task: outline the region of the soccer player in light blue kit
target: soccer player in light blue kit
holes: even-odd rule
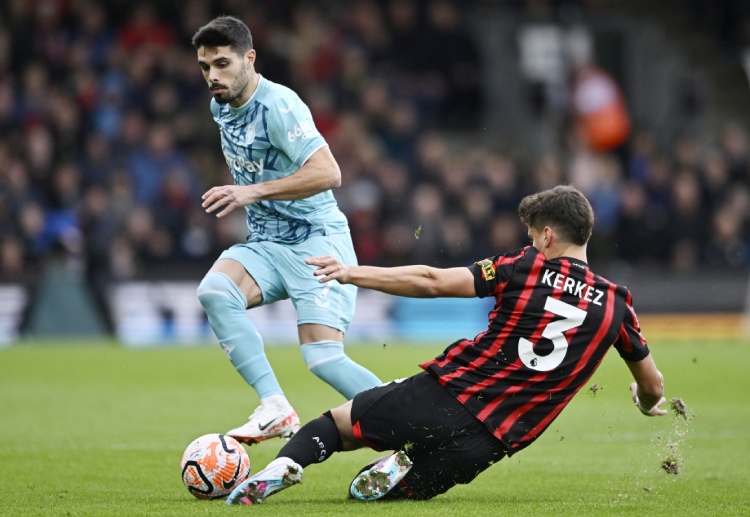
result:
[[[205,210],[221,218],[240,206],[245,208],[249,233],[246,241],[223,252],[199,285],[197,293],[212,328],[229,359],[245,381],[255,389],[261,402],[246,423],[225,433],[249,445],[274,437],[291,437],[300,427],[298,415],[288,402],[265,355],[262,338],[246,313],[246,309],[290,298],[295,306],[302,356],[311,371],[350,400],[358,393],[381,383],[374,374],[351,360],[344,352],[343,339],[353,316],[356,288],[333,281],[321,286],[304,260],[306,256],[333,255],[348,264],[356,261],[346,217],[338,208],[331,189],[340,186],[341,172],[326,142],[314,125],[309,109],[294,92],[259,75],[254,68],[256,53],[248,27],[235,17],[220,16],[198,30],[191,41],[198,54],[198,62],[212,94],[211,112],[220,129],[222,149],[235,184],[213,187],[202,196]]]

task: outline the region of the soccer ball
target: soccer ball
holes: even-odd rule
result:
[[[250,461],[246,451],[240,443],[230,436],[219,434],[207,434],[194,440],[186,449],[182,457],[181,464],[182,481],[193,496],[202,499],[213,499],[225,497],[240,483],[246,479],[250,472]]]

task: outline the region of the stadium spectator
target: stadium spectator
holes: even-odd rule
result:
[[[735,121],[730,121],[724,125],[721,131],[721,144],[729,170],[730,181],[737,182],[744,182],[748,180],[748,169],[747,165],[750,158],[750,139],[745,128]]]
[[[702,198],[700,185],[695,173],[687,169],[683,169],[676,174],[672,188],[672,194],[669,225],[671,236],[671,254],[670,261],[672,265],[681,270],[690,270],[696,268],[701,261],[701,243],[706,242],[709,231],[705,217],[701,209]]]
[[[572,98],[572,104],[576,124],[582,140],[588,148],[598,151],[611,151],[624,144],[630,135],[630,119],[622,92],[618,84],[610,74],[590,62],[582,62],[577,65],[573,75]]]
[[[136,51],[143,48],[155,52],[167,50],[175,43],[174,29],[164,21],[159,19],[152,5],[146,1],[135,5],[130,17],[118,32],[117,44],[128,52]]]
[[[648,194],[644,185],[636,181],[630,180],[623,185],[620,196],[620,212],[614,232],[614,237],[617,249],[618,258],[632,265],[655,264],[664,263],[669,255],[667,248],[664,244],[667,240],[668,230],[666,215],[649,209]]]
[[[714,213],[711,222],[712,234],[705,251],[706,255],[706,262],[709,266],[721,268],[746,268],[750,263],[750,250],[746,241],[743,237],[743,222],[746,226],[747,217],[730,205],[726,205]]]
[[[197,200],[197,191],[192,186],[195,176],[190,162],[184,152],[175,146],[174,133],[171,127],[161,121],[150,126],[146,138],[145,147],[139,147],[133,150],[128,158],[128,170],[131,174],[134,187],[134,198],[136,203],[149,207],[158,207],[167,175],[176,171],[183,171],[182,180],[190,195]]]
[[[453,131],[460,130],[474,130],[478,123],[483,99],[479,73],[479,53],[476,42],[470,34],[461,17],[456,3],[450,0],[432,0],[427,3],[427,29],[419,30],[420,38],[417,42],[418,56],[416,73],[426,74],[423,84],[429,96],[436,95],[436,125],[442,129]],[[436,81],[441,87],[435,86]]]

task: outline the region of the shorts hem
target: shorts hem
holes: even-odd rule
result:
[[[304,319],[297,319],[297,326],[304,324],[316,324],[326,326],[342,332],[342,333],[346,334],[348,328],[344,329],[345,325],[339,323],[335,324],[331,322],[327,322],[318,320]]]

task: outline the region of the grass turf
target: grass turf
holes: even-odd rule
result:
[[[591,381],[599,390],[584,389],[532,447],[490,468],[469,485],[460,486],[431,501],[364,504],[345,499],[348,483],[361,465],[378,454],[368,450],[335,455],[324,464],[306,468],[303,484],[281,493],[257,508],[227,507],[223,501],[201,501],[191,497],[180,481],[179,464],[184,447],[200,434],[225,431],[243,421],[258,402],[217,347],[128,350],[111,343],[41,343],[17,345],[0,351],[0,514],[60,516],[139,515],[177,516],[208,515],[354,515],[551,515],[560,516],[611,515],[750,515],[750,406],[748,402],[750,347],[744,341],[660,343],[652,342],[653,354],[666,379],[666,396],[682,398],[693,418],[689,421],[673,414],[660,418],[643,418],[629,399],[627,368],[612,350]],[[279,378],[304,423],[343,401],[338,395],[308,372],[295,346],[266,350]],[[418,363],[439,353],[443,347],[382,344],[348,347],[349,354],[387,380],[416,373]],[[282,443],[275,440],[248,448],[253,470],[258,470],[274,457]],[[676,456],[682,466],[680,475],[669,475],[659,467],[669,456]]]

